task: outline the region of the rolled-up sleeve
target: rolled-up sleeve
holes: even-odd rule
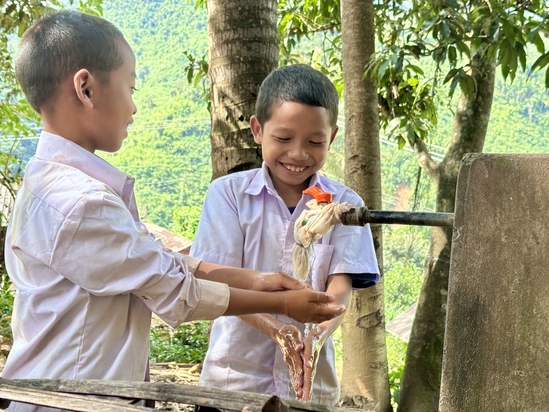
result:
[[[371,231],[368,224],[363,227],[340,225],[335,225],[331,237],[330,244],[334,245],[334,252],[332,256],[329,272],[331,274],[344,273],[350,275],[354,289],[369,287],[375,284],[379,279],[379,269]],[[344,193],[340,202],[346,202],[360,207],[364,205],[362,199],[349,190]]]
[[[162,244],[154,240],[150,235],[144,224],[135,221],[120,198],[114,194],[103,192],[95,192],[81,198],[65,219],[57,236],[49,265],[60,274],[93,295],[105,296],[131,293],[141,298],[149,308],[173,328],[185,321],[201,319],[213,319],[223,314],[228,306],[229,296],[229,288],[223,284],[196,279],[192,274],[200,261],[192,258],[188,259],[179,254],[167,251]]]

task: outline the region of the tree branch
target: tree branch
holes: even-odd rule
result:
[[[414,144],[409,144],[414,148],[414,152],[420,166],[429,177],[436,183],[438,176],[436,172],[438,164],[431,156],[426,145],[423,140],[416,136]]]

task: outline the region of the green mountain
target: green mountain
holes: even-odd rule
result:
[[[136,194],[142,219],[171,229],[181,226],[181,209],[200,207],[211,177],[210,145],[209,141],[210,119],[203,97],[204,92],[189,85],[183,73],[188,61],[183,52],[188,52],[196,56],[203,56],[207,51],[206,10],[194,8],[193,4],[187,2],[161,1],[138,1],[134,3],[107,1],[105,5],[104,17],[111,21],[121,29],[137,56],[137,90],[134,97],[138,110],[128,138],[119,153],[103,155],[107,160],[136,178]],[[175,217],[179,224],[174,224],[174,211],[178,211]],[[185,232],[185,227],[179,227],[179,231]]]

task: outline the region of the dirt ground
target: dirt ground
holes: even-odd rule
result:
[[[154,363],[150,365],[150,374],[152,382],[157,382],[176,383],[190,385],[196,385],[199,379],[201,370],[201,364],[194,365],[186,364],[162,363],[154,364]],[[194,409],[194,405],[187,405],[178,403],[166,402],[156,402],[155,406],[155,410],[178,412],[192,412]]]

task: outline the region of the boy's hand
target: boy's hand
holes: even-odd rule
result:
[[[285,274],[278,272],[273,273],[261,273],[252,277],[249,289],[256,291],[266,291],[270,292],[274,291],[291,290],[300,290],[309,287],[307,284]]]
[[[298,399],[302,396],[303,380],[303,364],[302,351],[304,347],[301,332],[296,326],[283,324],[278,328],[277,328],[272,336],[273,340],[277,343],[282,353],[285,362],[289,369],[290,378],[292,387]]]
[[[345,305],[327,305],[334,301],[335,297],[327,293],[313,290],[309,288],[304,289],[279,292],[284,298],[284,314],[289,317],[294,319],[299,322],[304,323],[308,322],[319,323],[329,320],[342,314],[346,310]]]
[[[304,401],[310,401],[312,396],[313,384],[320,352],[324,343],[323,332],[319,326],[320,325],[311,325],[311,328],[308,334],[304,337],[303,342],[304,346],[302,354],[303,360],[303,386],[300,394],[296,393],[296,399]]]

